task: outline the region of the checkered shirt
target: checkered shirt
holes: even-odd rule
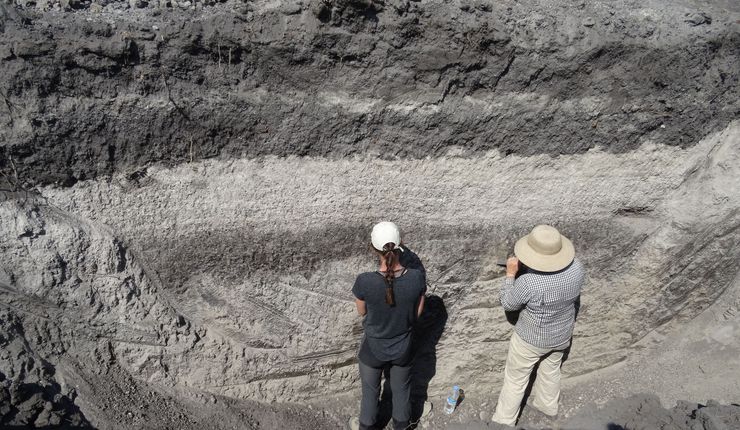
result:
[[[558,272],[548,273],[529,270],[515,279],[506,276],[499,295],[501,304],[506,311],[515,311],[522,309],[514,330],[527,343],[540,348],[560,349],[566,347],[571,339],[575,321],[576,303],[579,299],[585,276],[584,266],[576,259],[568,267]]]

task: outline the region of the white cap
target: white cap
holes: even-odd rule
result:
[[[373,227],[371,235],[371,241],[372,245],[376,250],[381,251],[386,244],[391,243],[394,245],[394,249],[399,249],[400,242],[401,242],[399,229],[394,223],[385,221],[377,224]]]

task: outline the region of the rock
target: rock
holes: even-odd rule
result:
[[[14,55],[23,58],[35,57],[45,55],[53,51],[57,46],[51,41],[40,41],[36,42],[28,40],[26,41],[18,41],[12,45],[12,51]]]
[[[42,428],[51,425],[51,417],[52,415],[50,410],[43,409],[41,412],[37,417],[33,424],[36,427]]]
[[[44,404],[43,397],[43,393],[35,393],[30,396],[21,402],[17,406],[19,410],[25,412],[29,412],[34,411],[38,409],[43,409]]]
[[[291,3],[283,3],[281,7],[280,8],[281,13],[285,15],[296,15],[301,13],[303,8],[302,9],[302,4],[298,3],[294,3],[290,2]]]
[[[703,12],[697,13],[687,13],[684,22],[686,22],[693,26],[705,25],[709,25],[713,22],[711,16]]]
[[[595,25],[595,22],[593,18],[589,17],[586,17],[582,22],[583,25],[587,27],[591,27]]]
[[[326,22],[330,19],[331,15],[331,8],[329,3],[325,0],[312,0],[310,4],[310,9],[313,15],[322,22]]]
[[[64,419],[64,412],[62,411],[50,411],[50,415],[48,420],[49,426],[60,426],[62,423]]]
[[[11,411],[10,396],[6,388],[1,386],[0,387],[0,421],[2,421],[3,417],[7,415]]]
[[[233,7],[234,12],[238,14],[246,16],[250,14],[252,12],[253,8],[248,4],[234,4]]]
[[[60,0],[60,4],[63,9],[67,10],[78,9],[82,8],[83,4],[82,4],[81,0]]]

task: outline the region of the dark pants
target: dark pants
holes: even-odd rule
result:
[[[378,414],[381,379],[384,369],[389,368],[389,378],[392,395],[392,410],[393,426],[395,430],[401,430],[409,427],[411,415],[410,392],[410,374],[411,366],[406,356],[401,360],[396,360],[389,362],[383,362],[374,358],[367,350],[361,351],[368,346],[364,343],[361,348],[359,368],[362,385],[362,398],[359,421],[361,430],[367,430],[374,429]]]

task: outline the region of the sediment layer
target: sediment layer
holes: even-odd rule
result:
[[[538,223],[554,224],[573,240],[589,274],[571,353],[563,372],[580,375],[625,359],[639,340],[658,327],[685,322],[710,305],[738,273],[740,230],[738,52],[738,12],[733,5],[650,2],[564,5],[542,1],[482,3],[332,1],[293,5],[282,2],[225,3],[186,12],[136,1],[125,14],[122,3],[79,3],[77,12],[44,11],[55,2],[0,7],[0,90],[0,168],[3,174],[0,207],[0,340],[7,352],[0,356],[0,397],[12,397],[7,415],[16,424],[51,423],[58,419],[113,428],[150,423],[196,428],[214,417],[199,405],[213,398],[246,415],[253,429],[283,420],[330,428],[336,424],[318,412],[255,411],[250,401],[304,402],[357,389],[356,349],[362,330],[349,292],[356,273],[374,267],[366,238],[373,223],[387,218],[400,224],[406,244],[421,256],[429,277],[429,301],[417,331],[417,394],[457,384],[479,392],[497,391],[511,328],[495,297],[502,273],[495,263],[510,253],[512,242]],[[116,408],[133,400],[158,406],[164,412],[156,418]]]
[[[0,105],[0,159],[13,158],[21,182],[67,184],[121,171],[132,173],[151,162],[178,163],[212,157],[229,158],[296,155],[338,158],[370,153],[386,159],[438,157],[455,147],[470,155],[496,149],[505,154],[576,154],[597,147],[616,153],[633,151],[646,141],[689,148],[710,133],[722,130],[738,115],[738,12],[716,4],[699,9],[687,3],[637,2],[563,4],[544,1],[509,2],[469,5],[443,2],[369,1],[316,1],[296,5],[264,1],[220,5],[193,12],[134,10],[123,12],[112,5],[69,13],[39,13],[35,8],[14,9],[3,5],[0,50],[3,101]]]

